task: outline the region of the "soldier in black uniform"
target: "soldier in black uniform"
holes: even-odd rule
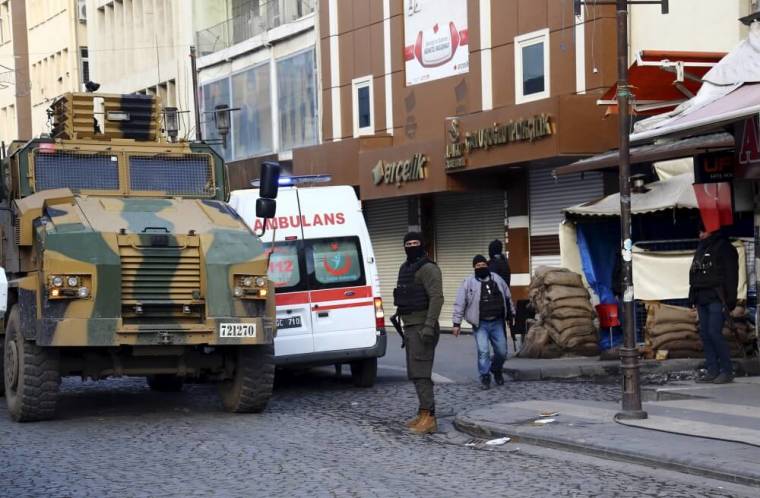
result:
[[[689,278],[690,283],[689,302],[692,307],[696,308],[699,316],[699,331],[702,339],[705,357],[706,373],[698,378],[696,382],[721,384],[733,382],[733,367],[730,356],[730,349],[722,333],[724,322],[736,306],[738,281],[738,252],[720,229],[710,233],[700,223],[699,242],[691,267]]]
[[[423,434],[435,432],[437,428],[432,377],[432,370],[434,355],[440,332],[438,320],[444,300],[442,289],[442,275],[437,265],[428,258],[421,233],[411,232],[404,237],[404,243],[407,260],[400,268],[397,286],[394,292],[394,301],[403,322],[406,339],[406,357],[408,378],[414,383],[419,402],[418,415],[406,424],[412,432]]]

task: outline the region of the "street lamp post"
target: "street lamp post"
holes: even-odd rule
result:
[[[634,292],[632,273],[631,200],[630,169],[630,106],[631,94],[628,79],[628,4],[660,4],[663,15],[669,12],[669,0],[574,0],[575,16],[580,16],[582,4],[591,3],[595,5],[615,5],[617,24],[617,67],[618,71],[617,94],[619,121],[619,176],[621,219],[621,246],[623,282],[623,301],[622,318],[624,341],[620,354],[623,373],[622,409],[615,417],[629,419],[647,419],[647,414],[642,408],[640,377],[639,352],[636,346]]]

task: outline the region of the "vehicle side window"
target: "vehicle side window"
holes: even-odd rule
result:
[[[301,260],[299,249],[301,245],[300,241],[287,241],[285,242],[276,242],[273,249],[271,243],[265,245],[267,253],[270,255],[268,274],[269,279],[274,283],[275,287],[278,292],[296,291],[305,289],[305,281],[302,269],[303,267]]]
[[[363,261],[358,237],[339,237],[307,241],[306,250],[306,259],[310,285],[311,289],[319,289],[350,286],[365,285],[365,279]]]

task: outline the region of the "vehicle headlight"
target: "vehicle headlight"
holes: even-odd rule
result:
[[[265,278],[263,277],[256,277],[255,282],[256,286],[259,287],[265,287],[267,282]]]
[[[80,287],[77,293],[79,298],[85,298],[89,297],[90,293],[90,290],[86,287]]]
[[[59,276],[54,276],[51,278],[51,282],[54,287],[62,287],[64,282],[63,277]]]
[[[244,287],[250,287],[252,286],[254,282],[254,278],[249,276],[247,276],[242,278],[242,283]]]
[[[70,287],[78,287],[79,285],[79,278],[75,276],[69,276],[67,279],[67,285]]]
[[[238,287],[236,286],[233,291],[235,297],[242,297],[244,294],[244,290],[240,287]]]

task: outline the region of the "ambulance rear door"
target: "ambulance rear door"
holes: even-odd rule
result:
[[[363,248],[363,240],[369,240],[359,202],[353,189],[349,186],[298,189],[302,218],[305,262],[311,301],[311,313],[315,352],[323,352],[372,347],[376,342],[376,327],[371,274],[368,263],[371,256],[371,247]]]
[[[314,345],[306,268],[304,254],[303,233],[301,227],[297,193],[295,188],[281,188],[278,195],[276,215],[267,226],[267,230],[262,240],[266,248],[270,253],[268,276],[275,286],[277,332],[275,340],[275,356],[310,354],[314,352]],[[255,219],[255,204],[259,190],[233,191],[230,203],[252,229],[260,229],[263,221]]]

